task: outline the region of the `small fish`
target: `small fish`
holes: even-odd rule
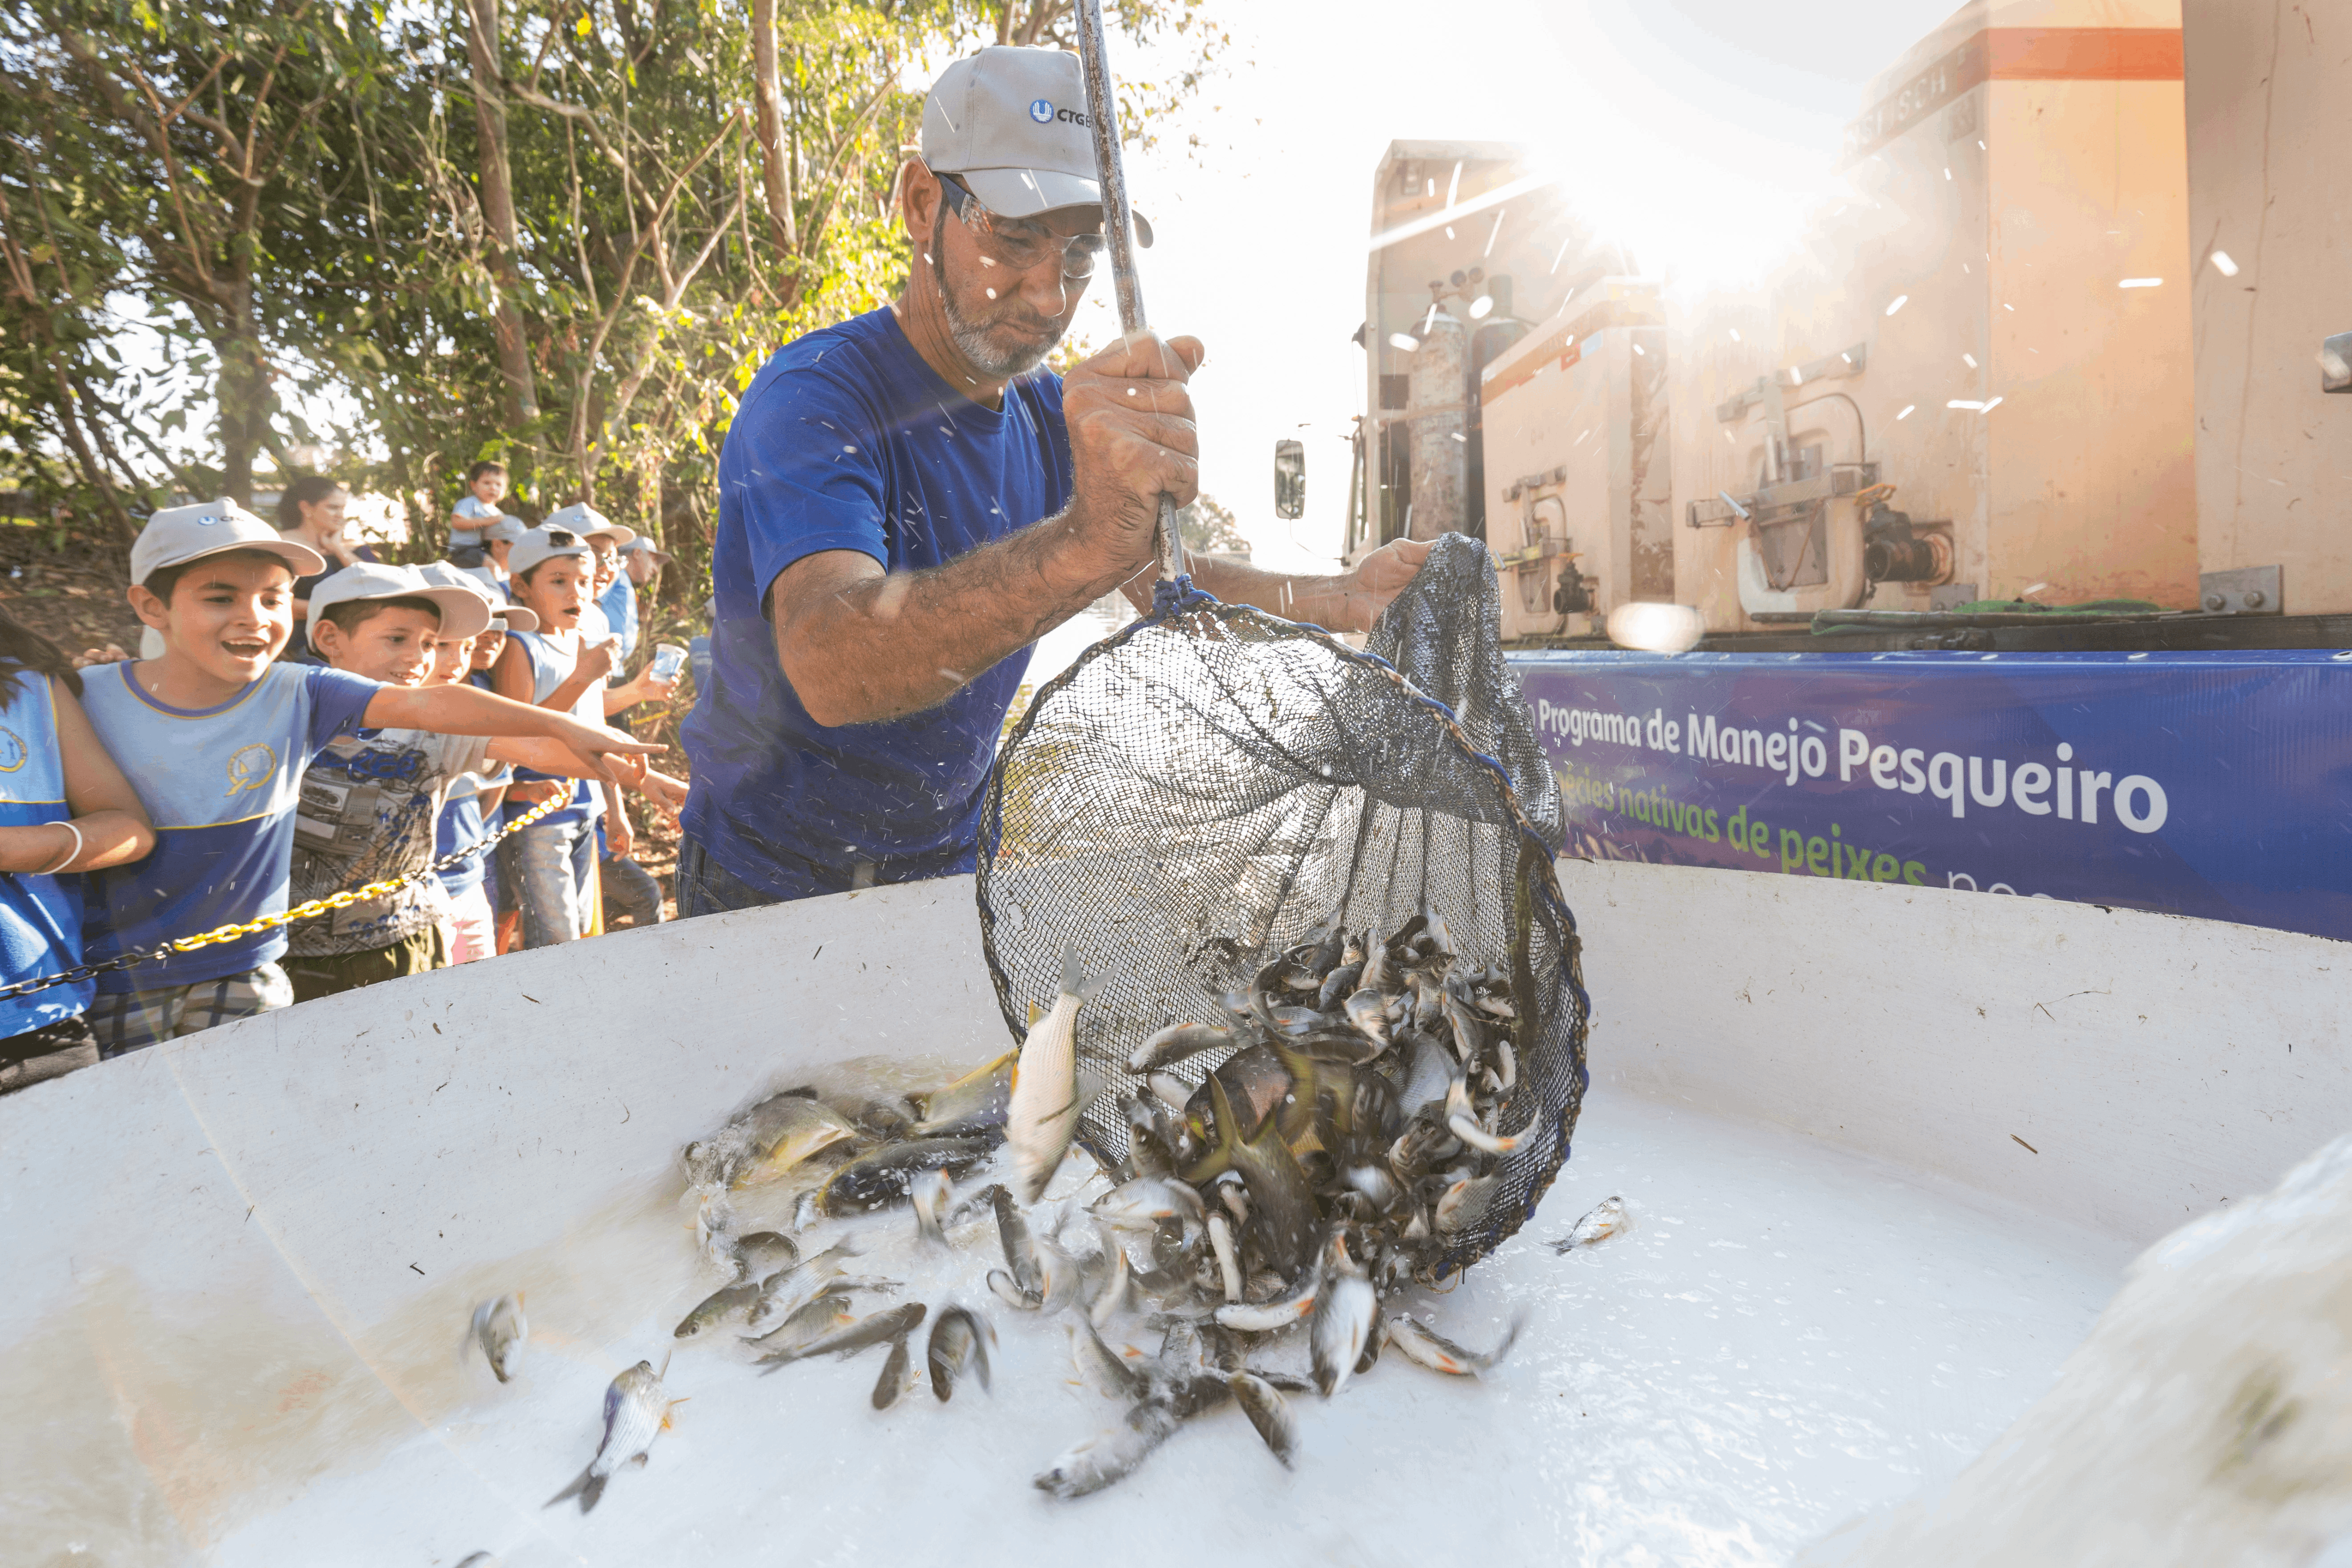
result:
[[[1377,1212],[1384,1213],[1393,1207],[1402,1194],[1401,1189],[1386,1168],[1377,1163],[1346,1167],[1342,1173],[1349,1186],[1370,1201]]]
[[[869,1212],[907,1200],[914,1179],[932,1170],[946,1171],[952,1178],[966,1174],[989,1158],[994,1146],[984,1139],[923,1139],[889,1145],[852,1160],[833,1173],[819,1192],[820,1206],[825,1216],[838,1217]]]
[[[741,1277],[764,1279],[797,1262],[800,1256],[798,1245],[792,1237],[772,1230],[763,1230],[740,1237],[732,1243],[732,1262]]]
[[[1076,1073],[1076,1027],[1080,1008],[1101,991],[1108,976],[1085,976],[1074,944],[1066,948],[1062,987],[1049,1013],[1033,1023],[1013,1068],[1005,1133],[1013,1151],[1015,1194],[1025,1204],[1040,1199],[1066,1154],[1082,1108]]]
[[[742,1342],[769,1353],[799,1347],[855,1320],[843,1309],[849,1290],[840,1280],[828,1284],[815,1298],[783,1318],[776,1327],[755,1338],[747,1335]]]
[[[1447,1375],[1478,1377],[1500,1363],[1513,1345],[1520,1331],[1523,1321],[1515,1319],[1494,1351],[1482,1353],[1465,1350],[1409,1316],[1401,1314],[1389,1318],[1382,1330],[1387,1342],[1415,1364]]]
[[[1181,1022],[1157,1031],[1139,1045],[1129,1058],[1129,1070],[1144,1076],[1205,1050],[1232,1046],[1236,1043],[1229,1029],[1197,1023]]]
[[[1024,1294],[1038,1295],[1038,1266],[1034,1240],[1018,1205],[1008,1189],[1001,1184],[992,1184],[988,1190],[997,1222],[1001,1247],[1012,1279]]]
[[[1479,1123],[1473,1110],[1465,1081],[1457,1077],[1450,1084],[1447,1098],[1447,1128],[1454,1136],[1472,1146],[1492,1154],[1507,1154],[1517,1151],[1535,1123],[1533,1116],[1518,1134],[1502,1136],[1487,1132]]]
[[[958,1137],[1000,1134],[1006,1122],[1013,1069],[1019,1052],[1010,1051],[919,1101],[920,1118],[906,1132],[909,1138]]]
[[[1497,1174],[1474,1177],[1466,1176],[1455,1180],[1440,1197],[1434,1208],[1433,1222],[1440,1234],[1458,1234],[1475,1226],[1485,1216],[1501,1181]]]
[[[1444,1102],[1456,1067],[1442,1045],[1415,1030],[1403,1037],[1410,1040],[1410,1069],[1398,1100],[1404,1114],[1409,1117],[1425,1105]]]
[[[1247,1186],[1255,1216],[1253,1230],[1270,1265],[1288,1278],[1308,1257],[1316,1213],[1314,1194],[1307,1178],[1271,1120],[1244,1142],[1234,1131],[1241,1122],[1227,1095],[1222,1075],[1213,1074],[1209,1081],[1219,1141],[1203,1164],[1216,1163],[1238,1172]],[[1205,1179],[1198,1167],[1187,1176],[1195,1182]]]
[[[822,1150],[860,1137],[859,1130],[844,1116],[813,1098],[796,1094],[776,1095],[752,1108],[741,1120],[751,1135],[750,1156],[733,1167],[728,1184],[735,1190],[775,1181]]]
[[[1131,1269],[1125,1248],[1112,1237],[1104,1250],[1106,1258],[1106,1276],[1103,1285],[1087,1309],[1087,1316],[1097,1328],[1107,1325],[1125,1305],[1131,1284]]]
[[[1083,1289],[1084,1273],[1076,1259],[1055,1244],[1040,1239],[1036,1243],[1040,1310],[1048,1314],[1057,1313],[1076,1303]]]
[[[1163,1219],[1176,1219],[1182,1223],[1187,1248],[1197,1239],[1204,1218],[1202,1198],[1194,1188],[1178,1180],[1139,1177],[1121,1184],[1089,1206],[1089,1212],[1105,1224],[1119,1229],[1150,1230]]]
[[[1227,1380],[1234,1397],[1275,1457],[1286,1468],[1292,1467],[1297,1446],[1297,1427],[1295,1413],[1282,1393],[1265,1378],[1245,1370],[1231,1373]]]
[[[1343,1232],[1335,1230],[1324,1253],[1322,1285],[1314,1307],[1309,1333],[1315,1381],[1324,1398],[1335,1397],[1353,1373],[1377,1323],[1377,1291],[1367,1276],[1348,1253]]]
[[[1372,1042],[1384,1048],[1390,1044],[1389,1022],[1386,998],[1378,991],[1366,986],[1347,996],[1343,1005],[1345,1018],[1353,1027]]]
[[[1148,1073],[1146,1081],[1154,1095],[1171,1110],[1181,1113],[1187,1110],[1192,1091],[1192,1086],[1172,1073],[1163,1070]]]
[[[763,1336],[826,1290],[826,1287],[841,1274],[843,1267],[854,1255],[845,1243],[826,1249],[766,1279],[761,1286],[761,1296],[748,1314],[746,1338]]]
[[[522,1305],[523,1294],[519,1292],[479,1304],[472,1314],[471,1333],[499,1383],[507,1383],[518,1371],[528,1337],[528,1327]]]
[[[1288,1297],[1257,1303],[1227,1304],[1215,1309],[1214,1320],[1227,1328],[1247,1331],[1268,1332],[1305,1321],[1314,1312],[1321,1286],[1319,1270],[1308,1270],[1297,1291]]]
[[[944,1170],[935,1170],[915,1175],[910,1184],[910,1192],[919,1239],[942,1247],[948,1245],[943,1222],[951,1204],[953,1182]]]
[[[721,1289],[704,1300],[689,1311],[674,1331],[674,1338],[689,1339],[730,1321],[746,1317],[762,1298],[765,1283],[758,1280],[745,1280]]]
[[[761,1357],[757,1363],[765,1373],[792,1363],[828,1353],[845,1358],[873,1345],[908,1335],[919,1326],[928,1310],[923,1302],[911,1302],[888,1310],[874,1313],[800,1345]]]
[[[605,1391],[603,1414],[604,1433],[594,1458],[577,1479],[548,1501],[548,1508],[577,1495],[583,1514],[594,1509],[611,1475],[625,1462],[644,1466],[656,1436],[667,1426],[672,1401],[650,1362],[642,1361],[617,1375]]]
[[[1558,1254],[1563,1255],[1578,1247],[1595,1245],[1618,1234],[1627,1226],[1628,1214],[1622,1198],[1612,1194],[1580,1217],[1567,1237],[1549,1243]]]
[[[872,1407],[878,1410],[889,1408],[908,1385],[911,1363],[910,1334],[901,1334],[892,1341],[891,1349],[871,1395]]]
[[[1224,1213],[1210,1214],[1207,1223],[1208,1235],[1217,1261],[1224,1300],[1228,1304],[1238,1303],[1242,1296],[1242,1274],[1234,1237],[1234,1226]]]
[[[1093,1324],[1081,1315],[1075,1319],[1070,1329],[1072,1362],[1082,1377],[1105,1396],[1133,1400],[1142,1397],[1148,1390],[1148,1379],[1104,1342]]]
[[[1329,1014],[1359,988],[1364,965],[1360,962],[1353,964],[1344,964],[1333,970],[1323,981],[1318,992],[1316,1005],[1320,1012]]]
[[[457,1564],[455,1568],[498,1568],[499,1560],[488,1551],[478,1551],[467,1556]]]
[[[1033,1483],[1056,1499],[1070,1500],[1102,1489],[1132,1473],[1181,1423],[1173,1401],[1153,1397],[1132,1407],[1120,1426],[1107,1433],[1082,1441],[1054,1461]]]
[[[986,1277],[986,1283],[990,1290],[1007,1305],[1018,1310],[1035,1311],[1042,1306],[1042,1296],[1024,1289],[1012,1276],[1003,1270],[991,1270]]]
[[[944,1307],[935,1320],[925,1358],[935,1398],[945,1404],[968,1370],[984,1391],[991,1387],[991,1374],[988,1347],[989,1335],[983,1323],[960,1304]]]

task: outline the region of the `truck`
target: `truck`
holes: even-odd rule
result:
[[[2337,194],[2352,107],[2328,84],[2324,49],[2260,49],[2214,0],[2132,0],[2079,17],[1977,0],[1922,38],[1869,84],[1844,136],[1848,197],[1809,215],[1802,243],[1750,287],[1685,289],[1578,218],[1574,168],[1539,167],[1524,147],[1477,142],[1395,141],[1374,170],[1364,328],[1364,410],[1355,430],[1344,552],[1351,561],[1389,540],[1459,531],[1486,540],[1496,561],[1506,638],[1517,648],[1604,647],[1610,612],[1643,602],[1687,606],[1717,650],[2300,649],[2352,645],[2351,506],[2352,327]]]

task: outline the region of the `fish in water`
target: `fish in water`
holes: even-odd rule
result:
[[[644,1466],[657,1433],[667,1426],[672,1400],[650,1362],[641,1361],[614,1378],[605,1393],[603,1412],[604,1433],[594,1458],[576,1479],[549,1500],[549,1508],[577,1495],[583,1514],[594,1509],[611,1475],[625,1462]]]
[[[1181,1418],[1173,1401],[1164,1396],[1143,1400],[1129,1410],[1124,1421],[1111,1431],[1080,1442],[1052,1463],[1034,1482],[1037,1489],[1061,1500],[1076,1499],[1104,1489],[1131,1473],[1177,1429]]]
[[[758,1358],[764,1373],[794,1362],[829,1353],[845,1357],[874,1345],[908,1335],[919,1326],[927,1311],[926,1304],[916,1302],[872,1314],[801,1344]]]
[[[730,1245],[732,1260],[740,1274],[746,1279],[764,1279],[797,1262],[800,1256],[798,1245],[792,1237],[772,1230],[761,1230],[735,1238]]]
[[[1008,1052],[919,1101],[920,1117],[907,1131],[908,1138],[1000,1136],[1006,1122],[1013,1070],[1020,1053],[1016,1050]]]
[[[1082,1314],[1074,1314],[1070,1330],[1073,1363],[1083,1378],[1107,1397],[1139,1399],[1149,1388],[1148,1378],[1107,1344],[1090,1321]]]
[[[1036,1203],[1063,1161],[1082,1110],[1076,1071],[1076,1027],[1080,1008],[1101,991],[1108,976],[1086,977],[1074,943],[1066,949],[1061,989],[1050,1011],[1032,1024],[1013,1070],[1005,1133],[1013,1152],[1015,1195],[1024,1203]]]
[[[1567,1237],[1549,1243],[1558,1254],[1563,1255],[1578,1247],[1594,1245],[1622,1232],[1629,1223],[1627,1210],[1622,1196],[1611,1195],[1580,1217]]]
[[[952,1180],[944,1170],[936,1169],[916,1175],[910,1183],[910,1194],[915,1213],[919,1238],[942,1247],[948,1244],[943,1225],[951,1202],[953,1187]]]
[[[675,1339],[690,1339],[723,1323],[746,1317],[759,1302],[764,1290],[764,1281],[745,1280],[723,1288],[704,1300],[689,1311],[674,1331]]]
[[[1483,1353],[1468,1351],[1409,1316],[1401,1314],[1389,1318],[1383,1330],[1387,1342],[1415,1364],[1447,1375],[1477,1377],[1499,1364],[1513,1345],[1523,1323],[1515,1319],[1494,1351]]]
[[[1504,1136],[1487,1132],[1478,1122],[1464,1079],[1457,1077],[1449,1085],[1446,1103],[1448,1130],[1465,1143],[1493,1154],[1507,1154],[1516,1152],[1534,1124],[1533,1118],[1517,1134]]]
[[[820,1210],[830,1218],[865,1213],[908,1200],[915,1178],[930,1171],[944,1171],[951,1177],[961,1177],[988,1159],[994,1146],[984,1139],[925,1139],[888,1145],[852,1160],[833,1173],[818,1194]]]
[[[1243,1369],[1229,1375],[1228,1382],[1234,1398],[1277,1460],[1286,1468],[1292,1467],[1297,1446],[1297,1426],[1295,1414],[1283,1394],[1265,1378]]]
[[[872,1407],[879,1411],[890,1407],[908,1384],[911,1366],[910,1334],[902,1334],[891,1341],[891,1349],[871,1395]]]
[[[822,1150],[860,1137],[858,1127],[819,1100],[802,1095],[777,1095],[745,1113],[751,1137],[750,1157],[734,1169],[728,1185],[738,1190],[775,1181]]]
[[[1248,1189],[1253,1216],[1253,1230],[1273,1268],[1289,1278],[1309,1256],[1316,1214],[1314,1192],[1271,1117],[1245,1141],[1235,1131],[1242,1124],[1218,1073],[1209,1079],[1217,1142],[1204,1163],[1237,1171]]]
[[[828,1292],[829,1283],[835,1280],[852,1254],[845,1244],[834,1246],[766,1279],[761,1286],[761,1295],[748,1315],[749,1338],[764,1335],[818,1296]]]
[[[984,1391],[990,1388],[991,1377],[988,1345],[990,1334],[982,1321],[959,1304],[943,1308],[935,1321],[928,1345],[926,1362],[935,1398],[947,1403],[956,1385],[969,1373]]]
[[[506,1383],[518,1372],[529,1331],[522,1306],[523,1295],[519,1292],[479,1304],[472,1315],[471,1333],[499,1383]]]
[[[1370,1279],[1347,1251],[1344,1232],[1335,1229],[1326,1248],[1322,1264],[1322,1281],[1313,1311],[1309,1333],[1315,1381],[1323,1396],[1329,1399],[1341,1391],[1361,1359],[1377,1322],[1377,1292]]]
[[[1228,1304],[1215,1309],[1215,1321],[1226,1327],[1245,1331],[1265,1332],[1281,1329],[1307,1320],[1315,1310],[1321,1285],[1319,1272],[1308,1270],[1297,1292],[1282,1299],[1258,1303]]]
[[[824,1334],[830,1333],[855,1321],[844,1309],[852,1287],[846,1280],[835,1280],[827,1284],[814,1298],[783,1318],[780,1324],[756,1338],[747,1337],[744,1342],[770,1353],[798,1347]]]

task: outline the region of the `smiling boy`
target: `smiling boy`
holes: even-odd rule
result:
[[[323,569],[320,555],[226,500],[159,510],[132,547],[131,602],[142,620],[164,638],[159,658],[96,668],[85,679],[89,718],[157,825],[158,847],[143,860],[89,879],[86,954],[90,962],[284,910],[299,787],[313,754],[338,736],[369,726],[553,741],[580,772],[595,773],[600,758],[628,758],[660,750],[560,713],[507,701],[475,689],[394,687],[344,669],[271,663],[291,636],[293,580]],[[277,961],[288,947],[284,930],[275,927],[101,975],[89,1022],[106,1058],[291,1002],[293,988]]]

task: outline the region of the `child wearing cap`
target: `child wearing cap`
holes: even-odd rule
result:
[[[500,519],[508,484],[508,471],[502,463],[488,460],[475,462],[468,473],[468,493],[455,503],[450,522],[449,560],[460,567],[468,569],[483,565],[486,559],[480,530],[487,523]]]
[[[508,553],[527,530],[523,521],[510,515],[502,514],[482,524],[478,531],[481,543],[478,551],[468,552],[478,557],[470,563],[451,563],[482,584],[496,602],[509,598]]]
[[[292,633],[292,583],[324,568],[320,555],[226,500],[159,510],[132,547],[131,601],[141,620],[164,637],[160,658],[96,668],[87,679],[84,704],[98,736],[121,766],[159,832],[156,850],[138,863],[103,870],[86,880],[85,946],[92,963],[285,910],[300,783],[314,753],[339,736],[363,728],[395,728],[555,742],[531,752],[536,761],[593,772],[603,758],[627,759],[655,751],[602,727],[462,687],[426,689],[388,685],[341,668],[272,663]],[[292,1002],[294,990],[278,961],[288,949],[283,927],[273,926],[100,975],[89,1022],[106,1058]],[[373,574],[401,570],[370,564],[353,570]]]
[[[444,931],[452,965],[497,953],[495,891],[491,879],[492,853],[476,852],[435,872],[446,904]],[[435,825],[434,861],[437,865],[460,849],[480,843],[499,820],[512,773],[502,764],[488,772],[465,773],[451,783]],[[487,646],[491,658],[503,645],[508,625],[535,629],[537,617],[526,608],[503,604],[491,605],[491,623],[474,637],[438,639],[428,686],[469,683],[475,668],[488,668],[481,654]],[[419,568],[419,574],[436,586],[471,586],[475,580],[448,563],[432,563]]]
[[[127,864],[151,852],[156,835],[137,796],[99,740],[78,700],[83,684],[61,649],[0,610],[0,983],[16,983],[72,969],[83,963],[81,873]],[[99,1060],[86,1015],[95,990],[88,980],[48,987],[0,1002],[0,1093],[10,1092]]]

